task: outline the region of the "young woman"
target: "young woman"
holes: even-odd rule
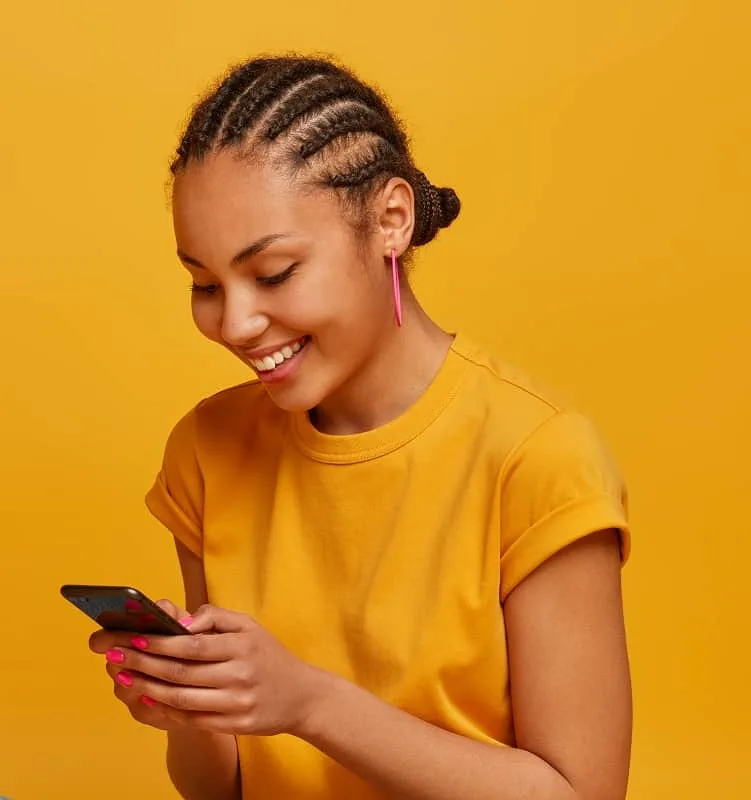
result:
[[[587,420],[557,403],[463,335],[446,333],[420,308],[403,271],[412,249],[427,243],[459,214],[454,190],[434,187],[412,162],[404,133],[383,99],[346,70],[328,61],[287,57],[254,60],[235,69],[194,111],[174,161],[173,213],[178,255],[193,280],[192,311],[198,330],[245,362],[258,377],[205,399],[178,422],[168,441],[162,467],[146,503],[175,537],[193,636],[148,638],[103,631],[92,636],[92,650],[105,655],[116,693],[138,721],[168,731],[168,769],[178,791],[188,800],[423,798],[427,800],[619,800],[625,796],[630,749],[631,705],[619,575],[629,549],[624,490],[617,469]],[[187,613],[165,600],[162,605],[180,619]]]

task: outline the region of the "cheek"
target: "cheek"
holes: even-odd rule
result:
[[[370,317],[378,311],[378,288],[366,273],[363,265],[357,263],[349,270],[341,269],[334,275],[328,275],[301,300],[301,308],[304,302],[311,315],[333,324],[337,327],[356,328],[369,325]]]
[[[221,329],[222,313],[221,304],[216,300],[207,301],[205,298],[195,298],[192,302],[192,315],[195,325],[204,336],[214,341],[221,342]]]

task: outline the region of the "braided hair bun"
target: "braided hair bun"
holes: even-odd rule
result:
[[[440,229],[448,227],[458,216],[461,206],[458,196],[454,190],[446,187],[440,188],[433,185],[421,171],[416,169],[413,184],[413,188],[415,192],[415,225],[411,245],[420,246],[428,243],[433,240]]]

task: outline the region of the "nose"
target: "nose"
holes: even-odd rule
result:
[[[225,343],[233,347],[241,347],[259,338],[269,326],[270,321],[268,315],[259,308],[255,298],[245,293],[233,295],[226,291],[221,324],[221,335]]]

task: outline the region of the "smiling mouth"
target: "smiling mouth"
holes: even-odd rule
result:
[[[262,373],[269,373],[276,369],[280,365],[293,358],[303,349],[309,340],[309,337],[305,336],[289,345],[283,347],[277,351],[258,359],[250,359],[250,363],[257,372]]]

